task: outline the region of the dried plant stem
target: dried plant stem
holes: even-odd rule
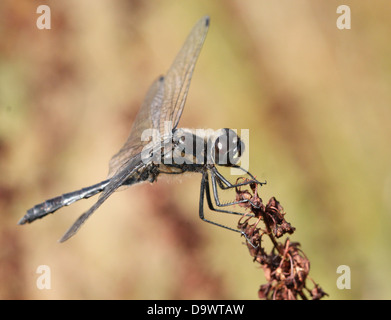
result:
[[[327,294],[308,276],[310,268],[310,262],[304,253],[300,248],[300,243],[296,242],[291,242],[289,238],[286,238],[284,243],[278,242],[277,238],[280,238],[286,234],[292,234],[296,230],[285,219],[285,213],[279,202],[273,196],[265,206],[257,193],[258,184],[254,182],[249,184],[251,191],[247,190],[242,190],[242,187],[236,188],[236,197],[237,201],[242,201],[241,206],[249,210],[254,215],[250,216],[246,215],[241,218],[238,223],[238,228],[244,233],[251,243],[247,243],[250,254],[263,268],[267,283],[261,286],[258,293],[259,297],[263,299],[284,300],[295,300],[299,298],[307,301],[308,295],[313,299],[320,299]],[[262,238],[266,233],[273,246],[270,253],[267,253],[262,242]],[[306,285],[306,279],[311,280],[314,285],[313,289],[309,290]],[[257,225],[262,221],[266,229],[262,229]],[[237,182],[242,179],[247,182],[252,181],[244,178],[239,178]],[[250,223],[254,218],[258,219],[254,223]]]

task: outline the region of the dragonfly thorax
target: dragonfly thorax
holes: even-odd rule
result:
[[[164,145],[161,159],[163,163],[168,165],[172,164],[179,165],[214,165],[231,166],[237,163],[240,159],[241,155],[244,150],[244,145],[239,136],[232,129],[221,129],[217,130],[209,129],[192,129],[180,128],[173,131],[172,139],[169,143]]]

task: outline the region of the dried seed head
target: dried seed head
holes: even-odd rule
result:
[[[258,195],[256,182],[236,188],[236,201],[246,200],[239,205],[249,210],[253,217],[244,215],[238,222],[238,228],[245,233],[252,244],[247,243],[250,254],[262,267],[267,283],[262,285],[258,292],[259,299],[274,299],[278,300],[283,299],[295,300],[299,298],[304,299],[308,299],[308,293],[312,299],[320,299],[327,294],[314,282],[315,287],[311,291],[307,289],[306,282],[310,269],[310,262],[301,249],[299,242],[291,242],[287,237],[284,243],[277,242],[276,238],[280,238],[286,234],[293,234],[295,229],[285,218],[286,213],[278,200],[273,196],[266,205],[263,205],[262,200]],[[262,235],[267,235],[273,244],[272,250],[268,254],[263,246],[262,239]],[[250,180],[243,178],[239,178],[236,183],[249,182]],[[262,220],[265,227],[264,229],[258,226]]]

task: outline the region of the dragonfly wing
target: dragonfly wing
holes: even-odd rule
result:
[[[59,241],[64,242],[77,233],[77,232],[84,223],[103,203],[114,192],[123,185],[125,181],[140,169],[144,164],[142,163],[140,153],[138,155],[128,160],[128,162],[124,164],[124,167],[120,169],[118,174],[115,175],[104,189],[98,199],[96,203],[87,211],[80,216],[75,222],[67,231]],[[135,183],[139,181],[134,181]]]
[[[148,92],[141,108],[135,120],[130,134],[126,142],[119,152],[112,157],[109,166],[109,178],[114,176],[129,158],[141,152],[151,140],[142,141],[141,137],[144,130],[151,129],[157,129],[162,141],[167,139],[164,126],[166,121],[172,121],[172,129],[176,128],[184,107],[192,75],[198,57],[205,39],[209,24],[209,17],[203,17],[194,27],[185,42],[165,77],[161,77],[152,84]]]
[[[125,143],[118,153],[113,156],[109,164],[109,172],[108,179],[115,175],[124,164],[133,156],[139,154],[142,150],[150,141],[142,141],[142,134],[145,130],[159,127],[160,112],[163,99],[164,81],[164,77],[159,77],[150,87],[140,110],[136,117],[130,133]]]
[[[197,22],[190,33],[170,68],[165,76],[164,87],[164,97],[160,115],[160,134],[164,135],[164,121],[172,121],[172,127],[174,130],[177,126],[185,104],[190,83],[196,62],[200,53],[203,44],[209,27],[209,17],[205,16]]]

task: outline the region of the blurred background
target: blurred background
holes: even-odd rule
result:
[[[161,179],[153,185],[147,183],[113,194],[73,238],[61,245],[57,241],[80,214],[95,202],[96,198],[80,201],[30,225],[17,226],[17,221],[34,205],[52,197],[105,180],[110,159],[124,143],[149,85],[167,70],[194,24],[206,13],[211,17],[210,29],[196,67],[180,127],[250,129],[250,172],[269,183],[259,192],[265,203],[274,195],[285,208],[287,220],[298,229],[289,239],[299,242],[311,263],[310,276],[334,299],[389,299],[391,295],[390,267],[391,187],[391,87],[390,1],[343,1],[351,10],[351,31],[336,28],[338,1],[285,0],[276,2],[255,0],[197,1],[91,1],[3,1],[0,7],[0,299],[257,299],[259,286],[266,282],[262,270],[251,258],[241,236],[202,222],[198,217],[199,175]],[[37,6],[45,3],[51,8],[51,30],[39,30],[36,26]],[[51,271],[51,290],[39,290],[36,284],[39,265],[48,265]],[[351,268],[351,290],[339,290],[336,285],[340,264]],[[236,227],[237,217],[222,217],[224,222]]]

